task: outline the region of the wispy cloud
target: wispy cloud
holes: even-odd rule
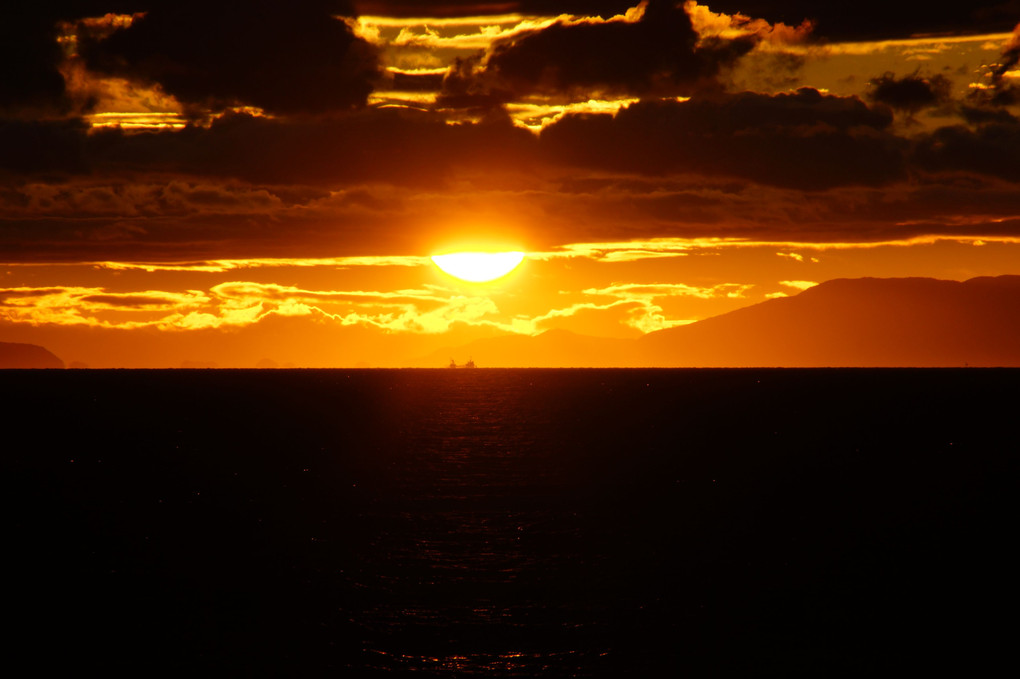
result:
[[[792,288],[797,290],[802,291],[820,284],[818,282],[801,280],[785,280],[779,281],[780,285]]]
[[[972,43],[981,44],[990,42],[998,44],[1009,39],[1012,35],[1008,33],[991,33],[987,34],[967,35],[927,36],[885,40],[834,42],[827,44],[823,47],[811,46],[803,49],[830,55],[841,54],[867,55],[885,52],[908,50],[913,54],[922,49],[936,52],[945,50],[947,46]]]
[[[150,290],[125,293],[112,291],[98,287],[62,286],[36,287],[24,286],[0,289],[0,314],[9,321],[34,325],[46,324],[73,325],[112,328],[134,328],[150,326],[166,326],[165,319],[178,317],[185,311],[192,313],[214,302],[214,297],[200,291],[179,292]]]
[[[875,249],[885,247],[908,247],[941,243],[953,243],[972,244],[990,242],[1020,244],[1020,236],[918,236],[909,238],[854,242],[823,242],[768,240],[759,240],[744,238],[663,238],[633,241],[577,243],[565,245],[551,250],[529,253],[527,257],[537,260],[547,260],[583,258],[607,262],[620,262],[685,256],[697,252],[733,249],[784,248],[814,251]],[[804,262],[804,255],[794,252],[776,252],[778,256]]]
[[[190,330],[244,326],[256,323],[271,315],[286,316],[315,316],[345,325],[365,325],[392,332],[439,333],[447,331],[456,323],[503,326],[491,318],[500,310],[489,297],[458,294],[436,286],[395,291],[313,290],[277,284],[246,281],[229,281],[212,286],[208,291],[173,292],[149,290],[125,293],[98,287],[16,287],[0,289],[0,314],[10,322],[33,324],[77,325],[121,329],[148,327],[164,330]]]
[[[585,295],[616,298],[620,302],[632,303],[634,307],[629,313],[626,324],[645,333],[689,323],[694,319],[671,319],[666,316],[658,300],[670,297],[689,297],[703,299],[709,299],[723,297],[732,299],[741,298],[754,286],[750,284],[724,283],[706,287],[701,287],[675,283],[635,284],[617,284],[602,288],[590,288],[583,291]]]
[[[223,272],[232,270],[245,269],[294,267],[306,268],[313,267],[347,268],[364,267],[417,267],[430,265],[430,259],[425,256],[412,256],[390,255],[388,256],[367,256],[316,258],[259,258],[214,260],[195,262],[114,262],[110,261],[93,263],[99,267],[112,270],[174,271]]]

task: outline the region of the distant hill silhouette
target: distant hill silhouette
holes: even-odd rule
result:
[[[589,337],[564,330],[551,330],[537,336],[510,335],[480,339],[460,347],[445,349],[409,363],[417,367],[446,367],[451,356],[462,362],[473,356],[479,367],[609,367],[613,366],[712,367],[770,366],[789,367],[877,367],[1020,366],[1020,276],[978,277],[964,282],[923,278],[868,278],[831,280],[792,296],[774,299],[687,325],[658,331],[633,340]]]
[[[0,342],[0,369],[25,369],[48,368],[63,369],[65,366],[62,360],[43,347],[31,344],[17,343],[8,343]]]
[[[651,365],[683,366],[1020,366],[1020,276],[980,277],[963,282],[922,278],[870,279],[834,279],[787,298],[779,298],[684,326],[651,333],[637,340],[642,360]]]

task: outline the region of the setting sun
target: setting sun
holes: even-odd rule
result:
[[[490,253],[482,252],[463,252],[431,256],[432,261],[444,272],[459,279],[470,282],[488,282],[499,278],[511,272],[523,261],[525,253],[517,251],[507,252]]]
[[[1020,0],[829,2],[801,0],[260,0],[248,3],[175,0],[17,2],[0,20],[0,369],[8,436],[6,498],[22,511],[4,539],[14,590],[3,609],[23,623],[7,634],[14,656],[116,672],[160,664],[170,674],[358,674],[507,676],[860,675],[896,665],[985,676],[1015,661],[1000,612],[1016,578],[1003,535],[1014,529],[1020,365]]]

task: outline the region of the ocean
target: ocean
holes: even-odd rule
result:
[[[5,400],[4,470],[7,565],[8,662],[27,658],[38,671],[65,666],[112,675],[638,677],[783,674],[840,675],[945,668],[979,673],[1012,656],[1015,605],[1019,371],[986,369],[440,370],[334,370],[0,371]]]

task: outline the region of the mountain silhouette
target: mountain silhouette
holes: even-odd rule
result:
[[[8,343],[0,342],[0,369],[19,369],[50,368],[63,369],[65,366],[63,362],[48,350],[40,346],[21,343]]]
[[[774,299],[692,324],[651,333],[637,340],[642,361],[650,365],[677,366],[787,366],[791,367],[858,366],[1020,366],[1020,276],[979,277],[962,282],[926,278],[862,279],[835,279],[806,290],[795,296]]]

